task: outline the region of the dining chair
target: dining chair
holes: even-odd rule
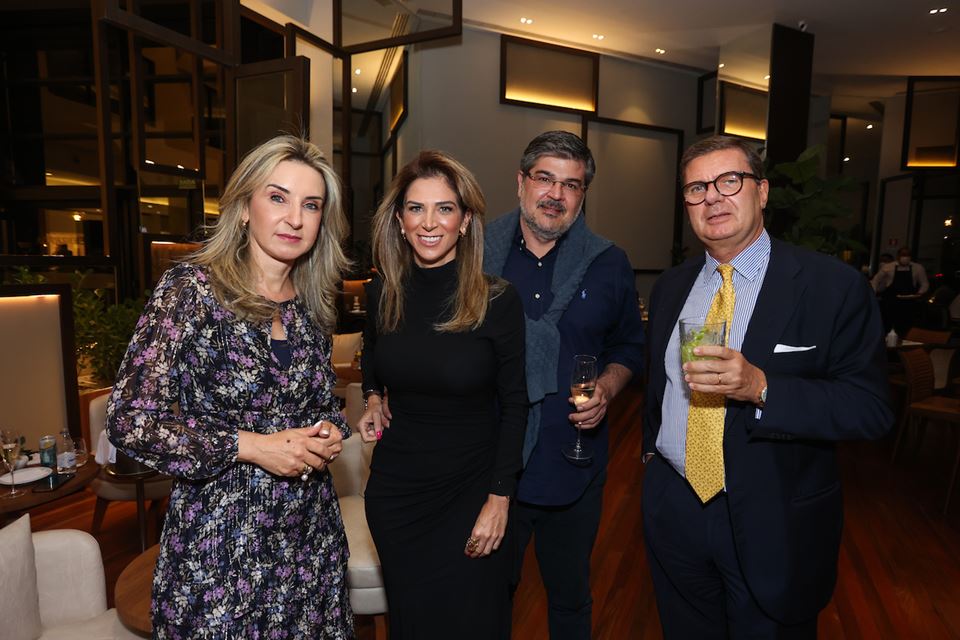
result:
[[[95,536],[99,532],[108,506],[111,501],[137,501],[135,483],[112,480],[103,470],[89,485],[91,490],[97,496],[91,531]],[[149,510],[153,520],[159,523],[161,517],[160,508],[163,499],[169,495],[172,487],[172,479],[168,476],[159,474],[143,481],[144,499],[151,502]],[[90,450],[95,452],[101,433],[105,427],[107,403],[111,394],[105,394],[91,400],[89,408]]]
[[[960,399],[950,397],[934,395],[934,367],[929,355],[923,348],[900,351],[899,355],[905,369],[907,381],[907,406],[899,425],[892,453],[891,462],[895,459],[908,429],[916,425],[918,443],[922,439],[927,421],[932,420],[960,426]],[[958,440],[957,450],[948,482],[943,511],[946,515],[950,503],[960,462],[960,440]]]

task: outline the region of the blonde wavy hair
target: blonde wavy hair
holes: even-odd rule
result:
[[[484,321],[489,301],[503,290],[506,281],[483,274],[483,217],[485,213],[485,200],[479,185],[471,172],[455,159],[441,151],[428,150],[419,152],[417,157],[400,169],[374,216],[372,224],[372,243],[373,263],[383,279],[383,286],[380,296],[379,330],[385,333],[396,331],[402,323],[405,289],[414,261],[414,251],[402,235],[397,216],[402,215],[406,192],[410,185],[418,179],[441,177],[455,193],[462,212],[473,214],[464,234],[456,245],[457,287],[450,301],[451,314],[449,318],[436,324],[433,329],[440,332],[462,332],[478,328]]]
[[[325,331],[332,332],[337,320],[336,300],[342,274],[350,265],[341,246],[349,231],[342,207],[342,191],[339,178],[318,147],[303,138],[291,135],[282,135],[267,141],[248,153],[231,176],[219,201],[220,215],[211,235],[199,250],[188,258],[188,262],[207,267],[214,293],[221,304],[242,319],[252,321],[270,320],[276,311],[277,304],[261,296],[255,289],[256,280],[249,254],[249,236],[243,217],[254,194],[264,187],[275,168],[283,161],[298,162],[315,169],[323,178],[325,190],[321,223],[317,239],[312,248],[295,262],[289,273],[297,294],[308,309],[314,323]]]

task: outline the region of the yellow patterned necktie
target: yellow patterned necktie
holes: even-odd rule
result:
[[[686,459],[685,470],[686,478],[704,504],[722,490],[724,482],[723,435],[725,412],[725,396],[718,394],[691,391],[686,438]],[[729,338],[735,302],[735,293],[732,280],[733,268],[730,264],[722,264],[717,267],[722,277],[722,285],[714,297],[705,322],[726,321],[726,338]]]

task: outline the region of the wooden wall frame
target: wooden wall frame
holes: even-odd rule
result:
[[[956,134],[954,142],[955,156],[955,164],[942,166],[928,166],[917,164],[909,164],[910,138],[911,123],[914,107],[914,100],[918,84],[929,82],[956,82],[960,88],[960,76],[908,76],[907,81],[907,88],[903,126],[903,133],[901,153],[901,164],[900,169],[904,171],[955,171],[960,170],[960,108],[957,113]]]
[[[600,112],[599,87],[599,71],[600,55],[596,53],[503,34],[501,38],[500,59],[500,86],[499,93],[500,103],[577,114],[595,114]],[[507,65],[507,48],[511,45],[515,45],[558,52],[572,56],[586,58],[592,62],[592,94],[594,109],[590,110],[572,108],[556,105],[506,98],[508,72]]]

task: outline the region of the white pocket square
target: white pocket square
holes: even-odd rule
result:
[[[784,353],[799,352],[808,351],[816,349],[816,345],[808,346],[794,346],[782,344],[776,344],[774,349],[774,353]]]

